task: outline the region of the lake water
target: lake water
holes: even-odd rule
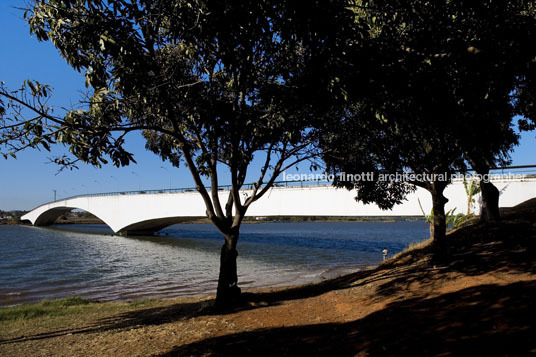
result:
[[[128,237],[114,236],[109,228],[103,225],[65,225],[48,228],[25,226],[0,226],[0,306],[39,301],[45,298],[59,298],[69,296],[79,296],[103,301],[137,299],[147,297],[168,297],[215,294],[219,269],[219,254],[223,239],[211,224],[180,224],[163,229],[157,237]],[[377,265],[382,261],[382,249],[387,248],[391,256],[412,244],[426,239],[429,235],[428,225],[423,222],[331,222],[327,223],[264,223],[243,225],[238,246],[239,285],[245,289],[260,287],[290,285],[312,282]]]

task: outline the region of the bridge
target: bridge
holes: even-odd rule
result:
[[[53,224],[57,218],[74,209],[84,210],[96,216],[109,226],[116,234],[127,235],[152,234],[170,225],[206,216],[206,209],[199,193],[192,189],[136,191],[81,195],[43,204],[20,218],[38,226],[45,226]],[[384,211],[372,204],[367,205],[355,201],[355,192],[335,188],[327,184],[296,183],[290,184],[285,182],[278,184],[250,207],[246,216],[261,218],[279,216],[372,217],[388,217],[421,216],[423,211],[427,213],[431,212],[432,203],[430,195],[426,190],[418,188],[416,192],[409,195],[407,200],[388,211]],[[501,192],[500,207],[511,207],[536,196],[536,177],[528,176],[521,179],[497,178],[492,181]],[[446,206],[447,210],[456,209],[455,213],[466,213],[468,201],[462,181],[456,181],[447,187],[445,195],[449,200]],[[223,187],[219,192],[221,202],[226,202],[228,193]],[[479,214],[478,195],[472,211]],[[246,196],[250,193],[246,190],[241,191],[241,195]]]

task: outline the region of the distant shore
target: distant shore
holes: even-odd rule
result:
[[[364,216],[348,217],[326,216],[275,216],[271,217],[245,217],[243,223],[247,224],[266,223],[288,223],[311,222],[325,223],[330,222],[389,222],[412,221],[424,221],[423,216]],[[55,224],[105,224],[103,221],[96,217],[61,217],[56,220]],[[211,224],[212,222],[207,218],[193,218],[192,220],[183,222],[180,224]],[[10,220],[0,220],[0,225],[11,225],[28,224],[17,220],[12,219]]]
[[[1,219],[0,221],[0,225],[18,225],[23,224],[20,221],[12,219]]]

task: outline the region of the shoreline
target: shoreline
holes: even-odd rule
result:
[[[356,275],[360,275],[364,276],[369,275],[380,269],[382,265],[390,260],[391,258],[376,266],[350,267],[336,267],[326,270],[318,274],[314,274],[319,278],[312,281],[297,283],[253,286],[243,285],[239,285],[243,295],[247,296],[250,294],[270,294],[303,289],[317,288],[321,286],[330,285],[337,281],[351,278]],[[71,295],[55,298],[43,298],[39,300],[31,302],[16,303],[9,305],[0,305],[0,323],[1,321],[1,312],[5,310],[32,307],[49,304],[51,302],[78,299],[85,304],[99,304],[103,305],[124,304],[132,304],[137,305],[149,301],[159,302],[164,303],[192,301],[215,301],[214,289],[204,294],[200,293],[172,296],[148,295],[143,297],[127,299],[98,299],[88,298],[78,295]],[[427,245],[432,241],[429,239],[418,244],[421,245]],[[340,271],[346,272],[340,275]],[[323,276],[325,272],[327,276]]]
[[[424,221],[423,216],[363,216],[349,217],[343,216],[339,217],[309,216],[276,216],[274,217],[264,217],[260,220],[255,217],[245,217],[243,224],[278,223],[326,223],[335,222],[339,223],[348,222],[358,222],[362,223],[367,222],[390,223],[412,221]],[[94,225],[106,223],[97,218],[69,218],[65,219],[59,219],[55,221],[53,225],[73,224]],[[191,220],[178,223],[179,224],[213,224],[208,218],[195,218]],[[27,226],[32,224],[23,222],[16,220],[0,220],[0,225],[23,225]]]
[[[0,290],[0,306],[10,306],[28,303],[37,303],[44,298],[55,299],[71,296],[75,296],[102,301],[128,301],[145,297],[160,298],[201,295],[206,296],[213,294],[216,289],[217,270],[214,275],[208,276],[201,271],[197,275],[200,280],[194,279],[189,281],[200,281],[202,284],[183,285],[179,278],[161,276],[163,280],[153,279],[146,280],[141,274],[136,279],[139,285],[131,284],[124,284],[116,280],[108,281],[99,277],[94,279],[76,280],[63,284],[61,275],[57,278],[47,278],[47,285],[42,285],[39,281],[29,280],[25,283],[16,284],[5,284],[5,288]],[[263,268],[259,270],[250,270],[243,268],[250,265],[240,265],[239,285],[246,290],[276,287],[288,287],[322,281],[343,275],[349,272],[366,269],[381,263],[381,250],[375,255],[362,258],[360,254],[353,260],[346,260],[341,264],[341,254],[334,255],[330,253],[334,258],[322,264],[318,260],[315,264],[286,262],[279,271],[267,269],[266,259],[260,259]],[[101,232],[100,226],[66,225],[44,227],[43,232],[63,231],[102,236],[105,241],[109,241],[112,232]],[[217,251],[219,244],[217,233],[209,242],[217,248],[208,250],[208,254],[213,254],[212,262],[216,262],[218,258]],[[176,241],[171,237],[136,237],[135,241],[139,240],[151,242],[157,239],[164,238],[163,244],[168,241]],[[39,234],[35,228],[21,227],[32,236]],[[240,255],[247,259],[238,264],[251,264],[252,259],[247,255]],[[254,275],[253,271],[262,271],[267,273]],[[297,225],[292,229],[297,229],[298,235],[302,228]],[[339,224],[338,228],[346,230],[345,225]],[[197,240],[193,240],[205,245],[205,240]],[[406,243],[395,251],[402,249],[410,243]],[[180,228],[188,231],[187,225]],[[57,270],[57,274],[61,274],[61,270]],[[17,270],[13,270],[14,277]],[[312,230],[317,231],[314,226]],[[361,231],[358,225],[357,230]]]
[[[217,270],[212,276],[200,271],[188,281],[200,282],[200,284],[184,284],[180,277],[166,276],[164,271],[156,278],[145,278],[143,274],[138,274],[134,281],[138,285],[115,279],[105,279],[95,275],[81,280],[75,275],[70,282],[62,283],[65,275],[58,267],[55,272],[55,277],[46,276],[47,285],[43,285],[37,280],[28,279],[19,283],[6,284],[0,291],[0,306],[6,306],[38,302],[44,298],[55,299],[71,296],[75,296],[102,301],[127,301],[148,296],[160,298],[201,295],[205,296],[213,294],[216,288]],[[381,263],[381,249],[377,254],[367,253],[333,253],[321,251],[326,243],[322,242],[323,246],[313,246],[302,249],[313,249],[312,254],[321,254],[325,257],[332,256],[330,260],[322,260],[309,262],[288,260],[284,264],[280,262],[282,268],[269,268],[270,262],[260,254],[248,247],[250,252],[241,252],[240,264],[246,264],[239,267],[239,283],[245,290],[286,286],[286,287],[322,281],[343,275],[349,272],[366,269]],[[122,245],[108,239],[113,233],[103,225],[86,226],[87,220],[78,225],[65,223],[39,229],[21,226],[21,231],[29,231],[21,234],[38,235],[41,230],[46,234],[55,235],[55,231],[102,236],[105,244]],[[192,242],[199,244],[212,256],[211,265],[217,265],[219,242],[219,234],[215,232],[209,241],[193,238]],[[170,231],[169,236],[136,237],[133,242],[125,240],[125,244],[130,245],[141,239],[141,244],[163,238],[162,245],[168,243],[181,248],[180,239],[173,239],[181,236]],[[332,232],[332,225],[307,227],[287,222],[283,227],[291,226],[297,235],[306,230],[316,231],[324,226],[327,234]],[[346,224],[334,223],[337,229],[346,231]],[[405,248],[410,242],[406,242],[403,246],[398,247],[393,253]],[[362,232],[361,226],[354,224],[352,229]],[[397,225],[387,229],[395,234]],[[177,230],[190,230],[188,226],[184,225]],[[249,271],[246,266],[254,266],[257,268]],[[268,244],[262,241],[247,244]],[[13,269],[13,276],[16,277],[17,271]],[[262,270],[263,274],[251,273]],[[191,244],[187,239],[185,248]],[[279,248],[283,253],[286,248]],[[349,256],[353,259],[343,259]],[[210,250],[208,244],[213,245]],[[345,243],[341,247],[348,247]],[[380,229],[384,227],[381,222]],[[375,224],[370,228],[375,229]],[[13,232],[19,232],[16,228]]]
[[[182,291],[167,293],[159,293],[154,290],[140,291],[131,295],[134,297],[119,297],[114,294],[103,297],[92,297],[91,294],[79,294],[73,293],[61,294],[62,291],[69,292],[68,288],[63,290],[57,289],[58,294],[43,293],[39,295],[34,295],[32,286],[23,291],[19,291],[0,293],[0,309],[18,307],[37,305],[46,301],[50,301],[74,298],[80,298],[95,303],[129,303],[147,299],[158,300],[204,298],[214,297],[215,287],[204,291],[186,293]],[[248,293],[265,292],[273,290],[290,289],[323,283],[334,279],[338,279],[348,275],[364,272],[376,269],[379,265],[375,266],[369,265],[357,264],[353,266],[335,266],[323,269],[317,270],[304,271],[296,270],[289,275],[288,280],[274,283],[271,279],[261,279],[258,281],[239,281],[239,286],[243,291]],[[117,288],[115,292],[121,292],[121,288]]]

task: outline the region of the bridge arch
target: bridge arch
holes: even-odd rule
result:
[[[118,235],[151,235],[165,227],[199,218],[205,217],[205,206],[199,194],[195,193],[175,193],[171,194],[157,193],[155,194],[141,194],[89,195],[70,198],[41,205],[20,218],[30,221],[34,226],[45,226],[53,224],[58,217],[74,209],[78,209],[91,213],[111,228]]]
[[[146,220],[131,224],[115,232],[116,234],[128,236],[139,235],[153,235],[154,233],[174,224],[188,222],[203,217],[188,217],[175,216],[171,217],[165,217]],[[54,224],[58,218],[75,209],[83,210],[92,214],[98,218],[112,229],[114,228],[104,219],[97,214],[80,207],[70,207],[62,206],[60,207],[55,207],[44,211],[36,217],[32,224],[36,226],[48,226]]]
[[[171,225],[183,223],[202,218],[205,217],[189,217],[175,216],[173,217],[167,217],[151,219],[138,222],[132,224],[123,228],[116,233],[120,235],[130,236],[137,235],[152,235],[157,232]]]
[[[81,207],[71,207],[62,206],[58,207],[54,207],[43,211],[32,221],[32,219],[25,219],[30,221],[33,225],[38,226],[48,226],[54,224],[58,218],[75,209],[83,210],[84,211],[90,213],[99,219],[111,228],[113,229],[109,223],[98,214],[96,214]]]

